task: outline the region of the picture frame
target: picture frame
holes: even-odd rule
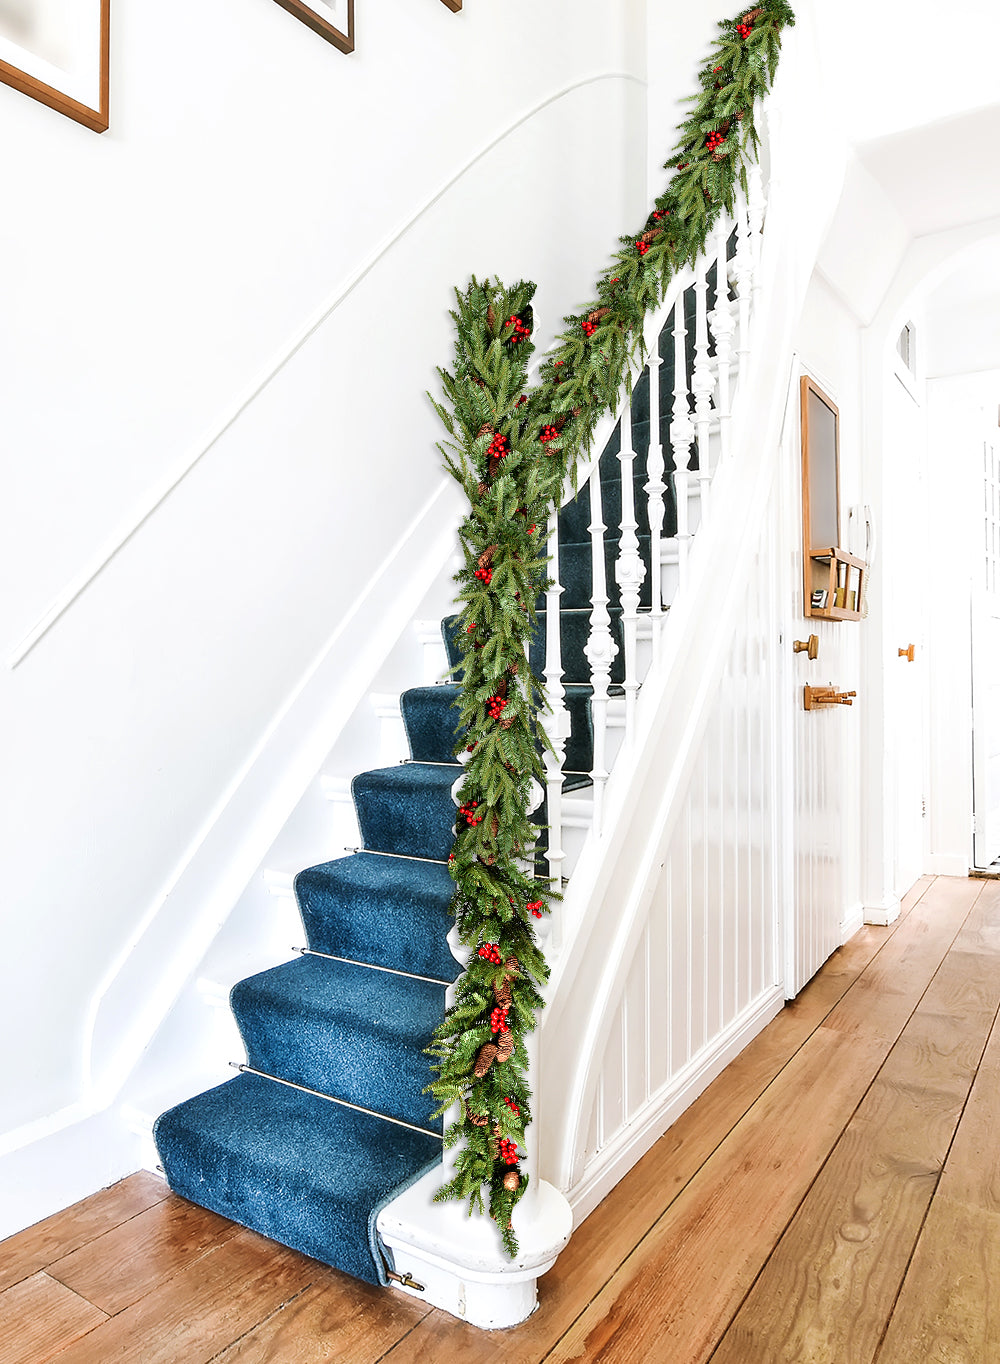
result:
[[[108,130],[109,122],[110,0],[0,0],[0,81],[98,133]]]
[[[302,0],[276,0],[279,5],[345,54],[353,52],[355,47],[354,0],[311,0],[310,4]],[[452,12],[461,12],[463,0],[442,0]]]
[[[280,6],[345,54],[353,52],[355,44],[354,13],[354,0],[314,0],[308,4],[303,0],[276,0]]]

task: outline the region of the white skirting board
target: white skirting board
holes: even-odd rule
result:
[[[585,1166],[582,1179],[567,1194],[577,1228],[625,1175],[722,1071],[783,1008],[785,1001],[782,986],[774,986],[747,1008],[696,1057],[667,1081],[635,1114],[629,1123]]]

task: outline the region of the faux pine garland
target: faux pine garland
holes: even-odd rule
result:
[[[544,532],[550,510],[592,442],[599,418],[617,407],[621,390],[644,360],[643,324],[677,271],[702,255],[722,207],[730,211],[760,148],[755,116],[776,72],[783,28],[796,22],[787,0],[763,0],[759,6],[720,24],[667,168],[671,177],[639,233],[625,238],[597,285],[597,299],[568,322],[542,363],[538,385],[528,388],[534,284],[473,281],[457,298],[454,372],[439,370],[446,402],[434,404],[451,438],[440,446],[447,468],[462,485],[470,506],[459,532],[465,563],[457,575],[461,753],[466,762],[450,869],[457,888],[452,904],[461,941],[473,952],[445,1020],[435,1036],[433,1093],[442,1111],[459,1104],[461,1115],[446,1131],[446,1146],[460,1145],[452,1177],[436,1196],[468,1199],[471,1211],[489,1208],[511,1258],[518,1252],[510,1217],[527,1184],[518,1162],[531,1112],[524,1037],[534,1026],[548,969],[535,939],[534,921],[548,911],[553,890],[533,874],[536,830],[529,817],[533,787],[545,779],[540,750],[548,742],[537,719],[544,688],[528,667],[528,646],[537,629],[535,602],[547,583]]]

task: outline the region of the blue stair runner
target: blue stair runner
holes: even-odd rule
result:
[[[236,984],[231,1003],[247,1048],[249,1071],[162,1114],[154,1134],[171,1189],[256,1231],[367,1281],[386,1283],[385,1266],[373,1232],[378,1210],[440,1157],[442,1125],[424,1088],[430,1077],[425,1049],[444,1014],[445,987],[459,971],[445,941],[453,886],[446,865],[454,835],[455,807],[450,790],[462,771],[454,761],[457,684],[410,689],[401,701],[412,761],[358,775],[351,786],[366,850],[300,872],[295,887],[310,953]],[[563,666],[572,730],[567,744],[565,790],[588,785],[593,749],[586,644],[590,613],[591,559],[589,492],[585,489],[560,512]],[[617,430],[601,457],[609,611],[619,654],[612,671],[613,692],[622,681],[621,606],[613,569],[620,535],[619,435]],[[643,373],[634,393],[632,419],[638,535],[647,570],[640,609],[650,607],[649,525],[642,493],[649,440],[648,373]],[[673,339],[667,327],[660,336],[663,440],[673,397]],[[545,597],[531,660],[539,675],[544,671]],[[451,665],[459,661],[452,617],[442,628]],[[662,536],[676,530],[671,487],[667,490]],[[693,330],[693,294],[687,303]]]

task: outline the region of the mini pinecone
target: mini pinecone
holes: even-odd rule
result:
[[[489,1121],[488,1117],[475,1114],[466,1106],[465,1113],[466,1118],[474,1125],[478,1127],[485,1127]]]
[[[477,563],[478,567],[485,569],[490,567],[498,548],[499,547],[495,544],[488,547],[478,558]]]
[[[503,1181],[504,1187],[509,1191],[513,1192],[518,1189],[520,1182],[520,1174],[515,1170],[510,1170],[505,1175]]]
[[[515,1050],[515,1043],[513,1035],[509,1030],[504,1030],[499,1033],[497,1037],[496,1054],[497,1061],[502,1063],[508,1060],[513,1054]]]
[[[504,975],[506,979],[515,979],[520,973],[520,965],[516,956],[510,956],[504,964]]]

